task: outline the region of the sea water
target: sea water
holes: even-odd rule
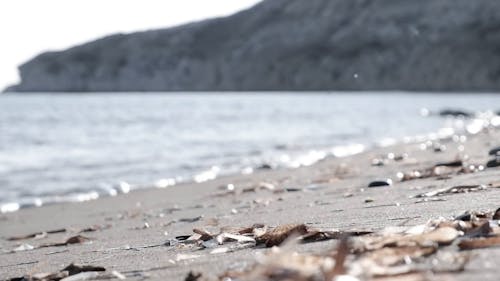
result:
[[[24,206],[34,206],[67,201],[82,201],[127,192],[134,188],[165,187],[185,181],[203,182],[224,174],[251,173],[260,168],[292,168],[311,164],[326,157],[339,157],[359,152],[373,145],[384,144],[410,136],[425,136],[456,125],[457,121],[426,114],[445,108],[457,108],[473,111],[498,110],[500,106],[500,94],[465,94],[395,93],[218,93],[180,93],[30,94],[0,95],[0,206],[3,211],[12,211]]]

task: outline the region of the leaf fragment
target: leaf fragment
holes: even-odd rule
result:
[[[288,238],[294,235],[303,235],[308,233],[307,228],[304,224],[287,224],[285,225],[281,225],[271,230],[256,238],[257,243],[264,243],[268,247],[278,246]]]

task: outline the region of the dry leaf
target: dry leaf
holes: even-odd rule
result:
[[[421,234],[409,235],[390,235],[386,237],[377,237],[373,238],[369,237],[365,246],[365,250],[375,250],[387,247],[425,246],[433,246],[434,244],[443,245],[448,245],[450,244],[461,235],[461,232],[451,227],[441,227],[429,232]]]
[[[335,260],[335,264],[333,268],[332,269],[325,272],[325,279],[328,280],[335,280],[335,278],[341,275],[345,275],[347,271],[346,268],[345,264],[347,257],[348,256],[350,252],[349,241],[347,236],[344,236],[338,243],[335,254],[333,255]]]
[[[334,230],[327,231],[326,229],[325,231],[319,230],[312,230],[308,229],[308,232],[301,237],[302,242],[314,242],[335,239],[340,239],[346,236],[348,237],[357,236],[361,236],[371,234],[373,233],[373,231],[355,230],[346,231]]]
[[[412,259],[429,256],[437,251],[437,247],[405,246],[407,247],[390,248],[386,247],[369,253],[367,256],[378,264],[382,266],[391,266],[399,264],[404,262],[408,259]]]
[[[488,236],[493,230],[490,226],[490,222],[489,221],[485,221],[478,226],[470,228],[471,229],[466,229],[465,234],[465,236],[470,237],[468,238],[484,237]]]
[[[464,164],[462,160],[454,160],[454,161],[438,163],[434,166],[437,167],[443,166],[446,167],[462,167]]]
[[[493,220],[500,220],[500,208],[498,208],[494,213],[492,217]]]
[[[26,235],[14,236],[7,238],[7,240],[12,241],[22,240],[27,239],[34,238],[41,235],[46,234],[62,233],[68,231],[65,229],[55,229],[57,230],[53,230],[38,232]]]
[[[45,273],[30,275],[9,279],[11,281],[52,281],[67,280],[71,281],[82,280],[88,280],[89,276],[82,273],[95,273],[91,276],[96,278],[96,272],[102,272],[106,270],[104,267],[85,265],[77,265],[72,263],[58,272],[52,273]],[[79,276],[79,274],[83,274]]]
[[[442,188],[437,190],[432,191],[416,195],[415,198],[430,197],[439,196],[447,194],[460,193],[464,193],[478,191],[487,189],[487,186],[481,185],[464,185],[462,186],[455,186],[446,188]]]
[[[69,238],[63,242],[53,243],[48,243],[40,245],[38,248],[49,247],[53,247],[66,246],[72,244],[80,244],[91,240],[91,239],[80,235],[76,235]]]
[[[286,225],[281,225],[267,232],[261,236],[256,238],[258,243],[265,243],[266,247],[278,246],[288,238],[293,235],[302,235],[307,234],[307,227],[303,224],[288,224]]]
[[[200,273],[195,273],[191,271],[190,271],[184,280],[185,281],[195,281],[199,280],[202,276],[202,274]]]
[[[96,272],[82,272],[62,279],[59,281],[79,281],[90,280],[94,280],[100,275]]]
[[[374,278],[373,277],[372,281],[430,281],[427,275],[423,273],[417,272],[419,273],[412,273],[395,276],[390,276]]]
[[[484,238],[466,239],[459,242],[458,247],[462,250],[469,250],[481,248],[495,247],[500,246],[500,238],[499,236],[496,236],[492,237]]]
[[[206,231],[207,230],[198,229],[194,228],[196,229],[193,229],[193,232],[200,235],[199,240],[206,241],[213,239],[214,235]]]
[[[221,245],[225,242],[228,241],[235,241],[239,243],[256,243],[256,241],[254,238],[242,235],[227,233],[220,233],[216,238],[216,239],[220,246]]]

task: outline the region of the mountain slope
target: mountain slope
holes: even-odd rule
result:
[[[500,89],[500,1],[493,0],[291,0],[265,0],[252,8],[229,17],[209,20],[168,29],[110,36],[60,52],[44,53],[20,66],[21,84],[10,87],[9,91],[48,91],[52,92],[81,91],[209,91],[274,90],[388,90],[483,91]]]

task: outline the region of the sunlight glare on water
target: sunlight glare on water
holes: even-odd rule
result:
[[[295,94],[226,94],[164,94],[4,95],[0,97],[0,200],[1,212],[14,211],[21,207],[68,201],[92,200],[101,196],[115,196],[139,188],[152,187],[165,188],[184,181],[204,182],[229,173],[251,173],[259,169],[307,166],[328,157],[342,157],[361,152],[374,144],[389,145],[401,140],[408,142],[453,135],[457,129],[475,133],[488,123],[500,125],[500,119],[491,114],[472,122],[439,118],[432,114],[443,108],[459,108],[472,111],[491,109],[491,105],[500,104],[500,96],[493,95],[377,93]]]

